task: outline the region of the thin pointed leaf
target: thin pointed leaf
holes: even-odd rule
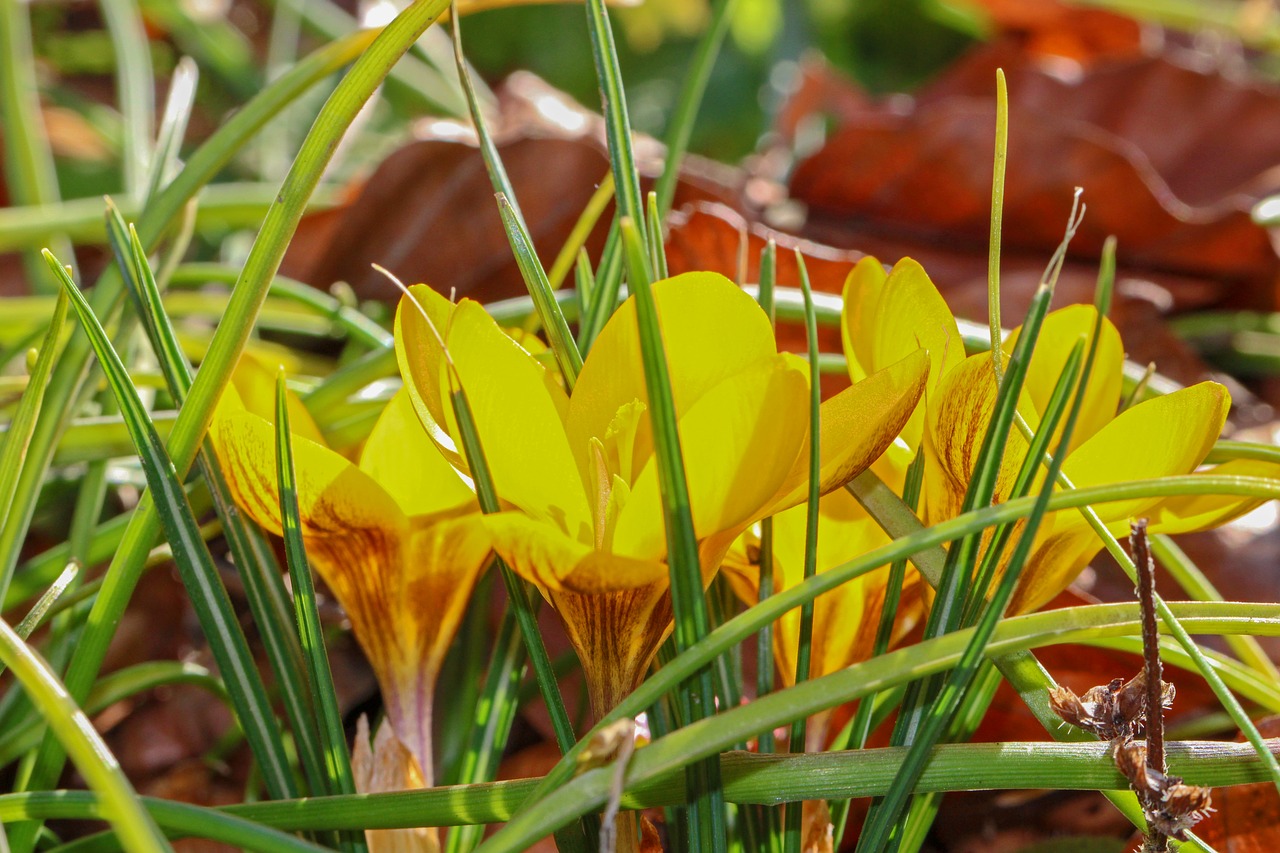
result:
[[[228,545],[245,586],[246,596],[276,680],[308,786],[315,795],[326,791],[325,759],[313,721],[316,711],[303,682],[304,659],[286,602],[288,597],[276,564],[275,555],[262,532],[236,508],[215,455],[207,444],[201,448],[197,461],[223,523]],[[192,370],[180,347],[175,330],[162,304],[159,288],[135,228],[125,223],[118,209],[109,203],[107,220],[111,246],[171,395],[179,407],[185,404],[192,382]]]
[[[56,258],[46,252],[46,261],[63,286],[97,354],[121,408],[138,451],[164,532],[173,547],[175,561],[233,702],[241,726],[259,764],[267,788],[276,799],[292,796],[296,790],[277,726],[261,678],[254,665],[248,645],[170,459],[126,371],[84,297]]]
[[[346,744],[346,738],[317,609],[314,581],[305,551],[297,490],[285,378],[282,370],[276,382],[276,442],[278,483],[284,544],[291,578],[298,633],[306,660],[312,701],[319,711],[316,723],[323,751],[328,794],[354,794],[356,789]],[[353,834],[343,838],[343,849],[359,851],[366,849],[363,836]]]

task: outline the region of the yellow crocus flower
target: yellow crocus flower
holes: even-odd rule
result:
[[[904,258],[887,277],[875,260],[863,260],[845,288],[844,327],[852,377],[857,378],[877,358],[914,345],[928,347],[933,367],[923,405],[903,432],[903,448],[921,448],[926,461],[921,514],[927,525],[953,517],[959,512],[994,405],[997,391],[989,352],[964,358],[951,313],[928,277],[916,262]],[[1124,352],[1119,333],[1109,319],[1103,318],[1097,352],[1062,471],[1078,487],[1195,472],[1222,431],[1230,402],[1228,391],[1218,383],[1206,382],[1140,403],[1120,414]],[[1023,613],[1045,604],[1070,583],[1101,548],[1101,542],[1077,510],[1051,513],[1038,530],[1034,548],[1009,610]],[[1073,305],[1047,315],[1026,378],[1018,409],[1031,427],[1035,428],[1075,343],[1082,338],[1089,344],[1098,317],[1094,306]],[[1255,507],[1261,502],[1241,497],[1211,497],[1137,500],[1094,507],[1114,533],[1123,534],[1131,517],[1150,516],[1152,532],[1180,532],[1214,527]],[[1010,434],[994,501],[1005,501],[1029,445],[1017,430]],[[1280,465],[1243,461],[1219,466],[1214,473],[1277,476]],[[1004,352],[1010,352],[1020,333],[1016,329],[1003,344]],[[907,451],[889,468],[896,471]]]
[[[396,321],[396,339],[402,373],[429,433],[460,468],[464,469],[449,394],[448,359],[468,397],[497,493],[512,510],[486,518],[495,549],[517,571],[537,584],[561,617],[583,665],[594,713],[601,716],[637,686],[671,624],[666,541],[634,301],[622,304],[594,343],[570,394],[555,375],[504,334],[479,304],[466,299],[455,305],[423,284],[402,300]],[[778,351],[768,318],[748,295],[719,274],[689,273],[653,285],[666,352],[704,581],[709,581],[732,541],[755,520],[801,502],[806,494],[809,378],[806,362]],[[822,491],[837,488],[866,467],[899,432],[921,394],[927,366],[923,353],[913,353],[824,403],[821,417]]]
[[[472,490],[427,438],[404,390],[391,399],[365,444],[357,465],[326,446],[318,428],[298,399],[290,397],[290,416],[304,544],[310,561],[345,610],[381,687],[387,716],[398,744],[379,731],[376,772],[369,776],[385,789],[397,775],[400,788],[432,785],[432,701],[438,672],[465,610],[466,603],[491,550]],[[210,436],[235,501],[252,519],[274,534],[282,534],[275,447],[273,375],[251,359],[243,358],[213,418]],[[406,849],[435,849],[435,830],[428,830],[417,843],[405,836],[395,843],[410,843]],[[391,833],[381,833],[379,847],[392,842]]]

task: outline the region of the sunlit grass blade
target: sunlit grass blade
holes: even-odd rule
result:
[[[1084,342],[1078,340],[1064,364],[1063,372],[1056,385],[1040,433],[1052,437],[1067,400],[1076,392],[1061,433],[1058,450],[1032,511],[1023,528],[1009,564],[981,615],[969,644],[924,718],[889,793],[871,812],[859,838],[858,850],[882,851],[907,806],[932,749],[950,725],[982,663],[988,643],[1012,596],[1023,566],[1031,554],[1036,532],[1045,516],[1054,487],[1054,476],[1060,468],[1084,398],[1083,382],[1076,388],[1084,355]],[[1007,379],[1010,384],[1020,383],[1011,370]],[[1038,458],[1029,465],[1034,471]]]
[[[629,115],[613,34],[604,0],[585,0],[593,58],[602,101],[602,114],[605,120],[606,135],[612,170],[616,184],[617,212],[619,219],[631,218],[644,245],[646,241],[643,200],[641,195],[638,170],[635,161]]]
[[[493,778],[518,708],[520,681],[525,669],[525,649],[514,608],[507,607],[494,644],[489,667],[479,701],[475,705],[471,737],[454,782],[464,784],[487,781]],[[462,853],[474,848],[483,834],[483,826],[473,825],[452,830],[447,836],[446,853]]]
[[[508,597],[508,607],[514,614],[526,652],[551,721],[557,744],[562,754],[567,754],[574,746],[576,737],[566,709],[556,676],[542,639],[536,616],[537,611],[528,585],[500,558],[495,555],[494,562],[502,576]],[[451,374],[451,400],[469,470],[475,485],[477,498],[483,513],[500,512],[500,505],[467,398],[455,375]],[[560,842],[576,849],[584,849],[585,838],[595,834],[588,829],[583,835],[575,833]]]
[[[988,305],[990,346],[993,358],[992,364],[997,386],[1001,384],[1004,368],[1001,352],[1001,343],[1003,332],[1001,322],[1000,263],[1003,209],[1009,119],[1007,88],[1003,69],[996,69],[996,117],[988,258]]]
[[[173,547],[175,561],[233,702],[241,726],[259,764],[267,789],[275,799],[294,795],[296,790],[281,738],[261,678],[254,665],[251,652],[194,517],[172,463],[117,355],[84,297],[56,258],[46,252],[46,261],[60,281],[94,347],[134,438],[165,535]]]
[[[59,197],[58,179],[50,143],[41,109],[35,63],[29,5],[18,0],[3,0],[0,5],[0,123],[6,129],[3,135],[5,184],[10,205],[35,205],[57,201]],[[38,252],[31,248],[22,253],[27,282],[34,293],[51,292]],[[71,243],[64,237],[50,230],[28,246],[51,245],[62,257],[73,258]]]
[[[30,373],[30,379],[3,438],[3,447],[0,452],[0,527],[18,523],[10,514],[19,477],[44,399],[45,394],[60,348],[59,344],[69,305],[67,297],[60,293],[39,350],[35,364]],[[0,576],[0,599],[8,585],[9,575]]]
[[[88,716],[97,715],[112,705],[129,700],[139,695],[163,687],[179,685],[192,685],[208,692],[211,698],[230,704],[223,682],[203,667],[191,662],[165,661],[151,661],[108,673],[98,680],[82,706]],[[45,728],[41,719],[34,715],[28,719],[6,726],[0,736],[0,766],[6,766],[38,746]]]
[[[810,282],[803,256],[797,249],[796,258],[805,304],[805,328],[810,372],[808,485],[803,575],[806,581],[817,574],[817,557],[821,464],[820,436],[821,382],[819,376],[817,330]],[[801,606],[795,677],[797,685],[809,679],[814,612],[814,602],[810,601]],[[784,850],[788,853],[799,853],[802,845],[801,809],[793,805],[785,810]],[[807,718],[800,717],[791,726],[789,751],[793,753],[806,751]]]
[[[104,24],[111,41],[116,71],[116,95],[121,116],[121,143],[123,187],[126,193],[141,198],[145,195],[147,169],[151,156],[155,106],[154,99],[155,81],[150,48],[142,16],[137,4],[131,0],[103,0],[100,5]]]
[[[585,255],[585,243],[614,195],[614,180],[611,172],[605,174],[578,218],[560,250],[548,273],[549,284],[553,290],[560,288],[577,262],[579,268]],[[583,301],[580,296],[579,316],[584,314],[590,303],[590,299]],[[590,263],[588,258],[585,262],[590,269]]]
[[[759,270],[758,302],[773,325],[775,316],[776,244],[771,237],[762,251]],[[758,600],[763,601],[773,594],[774,575],[773,520],[770,516],[761,521],[758,593]],[[756,693],[757,697],[766,695],[773,690],[773,625],[766,625],[757,634],[757,676]],[[761,753],[771,753],[774,748],[773,731],[759,733],[758,748]],[[773,814],[768,819],[772,822]]]
[[[36,602],[15,629],[20,638],[25,640],[40,626],[55,604],[79,576],[82,567],[77,563],[72,561],[64,570],[55,581]]]
[[[737,0],[720,0],[714,6],[711,18],[704,31],[683,80],[683,84],[664,136],[666,155],[663,171],[656,185],[658,220],[664,221],[673,201],[681,164],[691,136],[713,67],[718,56],[735,9],[739,5]]]
[[[270,116],[323,76],[356,59],[319,114],[264,221],[193,386],[168,441],[175,469],[186,473],[202,443],[217,402],[240,355],[288,243],[342,135],[397,60],[444,9],[446,0],[416,0],[382,30],[360,32],[317,52],[267,88],[224,124],[188,161],[186,167],[149,206],[138,228],[144,246],[152,245],[178,211]],[[95,609],[67,670],[66,685],[72,696],[84,696],[99,671],[116,624],[129,598],[144,559],[160,530],[155,506],[144,496],[134,515],[95,604]],[[44,463],[26,484],[25,502],[33,501],[61,427],[61,420],[41,421],[37,428],[45,427],[37,455]],[[62,764],[61,752],[52,740],[43,744],[30,782],[33,787],[50,787]],[[88,352],[86,348],[67,358],[59,397],[71,412]],[[120,294],[119,281],[104,277],[94,289],[95,304],[112,305]],[[0,567],[16,559],[17,547],[7,528],[0,537]],[[29,851],[29,839],[17,851]]]
[[[480,148],[497,201],[505,232],[523,278],[530,293],[567,388],[571,390],[582,367],[582,357],[554,294],[554,290],[536,253],[528,229],[500,155],[488,131],[463,54],[460,23],[455,1],[451,18],[455,62],[480,144]]]
[[[364,30],[317,51],[231,116],[189,159],[185,168],[158,197],[149,203],[138,224],[144,246],[152,247],[185,204],[228,163],[237,150],[278,111],[328,74],[355,58],[377,34]],[[8,577],[16,563],[38,494],[59,438],[76,406],[91,351],[86,337],[73,335],[50,380],[49,396],[56,412],[40,418],[32,438],[29,459],[33,464],[23,473],[14,502],[22,517],[0,529],[0,576]],[[98,317],[107,319],[123,295],[122,282],[115,267],[110,267],[99,279],[92,292],[91,303]],[[153,518],[146,542],[137,530],[131,539],[133,549],[149,549],[156,535]],[[128,550],[129,558],[140,561],[137,551]],[[94,218],[100,222],[101,207],[94,212]],[[113,624],[113,619],[103,619],[103,624]]]
[[[223,524],[228,545],[245,586],[246,596],[280,692],[283,705],[293,731],[298,756],[310,789],[316,794],[330,790],[325,784],[326,760],[313,722],[316,712],[303,679],[305,662],[287,605],[287,594],[276,565],[276,558],[263,534],[235,507],[223,475],[209,446],[201,447],[197,460]],[[126,225],[118,210],[109,203],[107,216],[112,248],[170,392],[179,408],[186,402],[193,379],[191,369],[179,345],[174,328],[161,303],[161,293],[135,228]]]
[[[663,341],[656,304],[644,264],[643,236],[629,217],[621,219],[621,229],[629,263],[629,278],[635,301],[643,365],[666,533],[676,651],[682,653],[704,638],[710,631],[709,616],[704,595],[698,545],[693,523],[687,483]],[[718,763],[700,762],[689,766],[689,843],[704,851],[725,850],[724,810],[718,775]],[[706,668],[679,687],[679,702],[688,720],[697,721],[714,715],[714,688],[710,668]]]
[[[664,243],[664,230],[656,193],[651,191],[646,198],[646,209],[649,226],[647,231],[648,243],[649,268],[653,271],[654,277],[659,280],[668,278],[668,271]]]
[[[144,198],[148,200],[155,197],[176,169],[181,144],[184,138],[194,103],[198,74],[198,68],[190,58],[184,56],[176,66],[171,77],[168,95],[155,146],[150,157],[149,170]]]
[[[355,784],[346,744],[346,738],[317,608],[314,581],[305,551],[298,498],[285,376],[282,370],[277,376],[275,421],[277,465],[283,535],[299,635],[306,662],[312,701],[318,712],[316,726],[323,751],[328,794],[355,794]],[[359,851],[365,849],[364,839],[357,834],[343,838],[343,849]]]
[[[1197,565],[1175,542],[1171,536],[1158,534],[1151,537],[1152,551],[1155,557],[1182,589],[1194,600],[1209,601],[1222,601],[1226,599]],[[1226,642],[1241,661],[1275,683],[1280,685],[1280,671],[1255,638],[1245,635],[1227,637]]]
[[[170,849],[157,826],[142,806],[136,793],[124,775],[118,763],[92,725],[50,670],[5,621],[0,620],[0,660],[15,676],[41,713],[49,727],[63,745],[90,787],[102,798],[105,815],[124,843],[133,851],[161,851]]]

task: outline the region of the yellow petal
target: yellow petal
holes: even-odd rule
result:
[[[390,495],[371,478],[342,456],[308,439],[294,435],[293,447],[299,505],[304,537],[340,536],[360,530],[398,531],[405,523],[405,517]],[[266,420],[247,412],[234,412],[214,421],[210,432],[218,458],[235,501],[255,521],[278,536],[282,531],[277,473],[274,426]]]
[[[360,459],[360,468],[388,491],[406,515],[430,515],[454,512],[475,506],[475,496],[471,487],[444,457],[426,433],[413,407],[407,389],[400,389],[389,402],[366,442]]]
[[[466,467],[451,432],[452,417],[442,341],[448,330],[456,305],[426,285],[414,285],[398,304],[395,320],[394,336],[398,362],[405,387],[409,390],[411,400],[428,434],[451,462],[460,467]]]
[[[876,310],[888,275],[880,261],[868,255],[859,261],[850,272],[843,286],[841,328],[843,350],[846,358],[851,378],[855,383],[875,371],[873,351],[877,330],[875,326]]]
[[[929,400],[924,440],[925,468],[922,494],[925,520],[930,524],[953,517],[959,513],[975,469],[997,397],[990,354],[973,355],[947,374]],[[996,502],[1006,500],[1028,448],[1020,433],[1015,428],[1010,433],[998,475],[994,498]],[[1025,390],[1020,408],[1031,408]]]
[[[825,493],[844,485],[868,467],[893,442],[920,400],[928,374],[929,357],[924,350],[916,350],[912,354],[842,391],[822,404],[820,418],[821,492]],[[804,446],[795,458],[791,472],[767,514],[779,512],[805,500],[807,496],[808,456],[806,436]]]
[[[883,287],[876,307],[871,370],[878,370],[896,363],[918,349],[924,348],[929,354],[929,393],[936,388],[942,377],[965,358],[964,348],[955,319],[945,301],[919,263],[905,257],[894,266]],[[919,446],[924,422],[924,410],[918,407],[902,430],[902,437],[908,447],[914,449]]]
[[[1072,583],[1102,547],[1102,543],[1092,529],[1074,521],[1080,516],[1076,510],[1054,513],[1043,521],[1032,552],[1024,568],[1008,608],[1008,614],[1014,615],[1032,611],[1049,602]]]
[[[268,363],[245,351],[241,356],[236,368],[233,372],[231,384],[235,389],[243,406],[252,413],[273,422],[276,408],[276,383],[280,365]],[[322,445],[326,444],[321,431],[301,400],[290,391],[286,393],[291,433]]]
[[[653,284],[677,416],[685,413],[705,392],[753,363],[776,355],[776,344],[768,319],[753,299],[723,276],[705,272],[686,273]],[[574,453],[585,456],[588,439],[603,436],[619,408],[635,400],[648,401],[640,349],[634,297],[619,307],[594,343],[573,391],[569,406],[568,429]],[[634,470],[615,472],[633,482],[653,448],[649,423],[646,417],[635,437]]]
[[[1091,344],[1098,311],[1091,305],[1072,305],[1051,313],[1046,317],[1027,373],[1025,388],[1037,414],[1044,412],[1071,351],[1080,339],[1084,338],[1086,350]],[[1073,430],[1071,448],[1079,447],[1115,417],[1121,396],[1124,353],[1119,333],[1109,319],[1104,317],[1094,362],[1077,422]],[[1011,352],[1021,332],[1020,327],[1012,332],[1004,344],[1005,352]]]
[[[1117,417],[1072,453],[1063,464],[1064,471],[1077,487],[1095,486],[1123,481],[1190,473],[1201,463],[1219,436],[1230,405],[1229,393],[1221,384],[1205,382],[1136,405]],[[1096,505],[1096,509],[1104,521],[1123,521],[1153,504],[1152,499]]]
[[[481,445],[500,498],[539,518],[557,522],[561,529],[587,542],[591,536],[591,518],[578,464],[565,436],[564,418],[569,402],[554,376],[501,330],[480,304],[465,299],[453,309],[445,328],[436,327],[444,337],[472,412]],[[419,414],[430,433],[433,421],[441,433],[454,430],[448,384],[444,378],[444,355],[439,342],[421,315],[403,301],[397,318],[403,342],[399,343],[402,369]],[[447,307],[421,285],[410,289],[442,315]],[[456,434],[446,445],[460,446]]]
[[[603,552],[564,534],[555,526],[515,512],[504,512],[483,516],[494,549],[514,571],[545,590],[564,590],[587,595],[631,590],[668,580],[668,569],[664,562],[638,559]]]
[[[695,532],[699,539],[753,521],[767,508],[792,468],[795,452],[807,431],[808,375],[794,368],[792,361],[776,355],[723,381],[706,392],[679,420],[678,426]],[[642,559],[662,560],[667,552],[656,455],[652,456],[632,487],[613,539],[615,551]]]
[[[1164,499],[1146,511],[1153,531],[1172,534],[1210,529],[1226,523],[1259,507],[1269,499],[1250,498],[1233,495],[1229,496],[1199,495]],[[1261,461],[1240,459],[1226,462],[1205,471],[1205,475],[1262,477],[1280,481],[1280,465]]]

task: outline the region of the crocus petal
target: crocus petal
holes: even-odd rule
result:
[[[430,437],[455,465],[465,468],[460,448],[456,446],[449,426],[452,421],[446,370],[446,357],[440,342],[446,334],[456,305],[426,285],[414,285],[398,304],[395,320],[394,335],[398,364],[415,409]]]
[[[595,550],[592,546],[564,534],[557,527],[516,512],[504,512],[484,516],[484,522],[494,549],[514,571],[545,590],[553,591],[562,590],[588,595],[625,591],[663,582],[669,577],[666,563],[655,560],[643,560]]]
[[[825,493],[844,485],[868,467],[893,442],[920,400],[928,374],[929,358],[924,350],[916,350],[912,354],[842,391],[822,404],[820,414],[820,439],[821,473],[820,491]],[[805,500],[807,496],[808,456],[806,436],[804,446],[795,458],[791,472],[771,506],[758,517],[779,512]]]
[[[371,478],[342,456],[312,441],[294,435],[293,447],[299,505],[304,536],[342,535],[354,530],[398,531],[405,523],[405,516],[390,495]],[[234,499],[256,522],[277,535],[282,532],[277,472],[274,425],[262,418],[241,410],[216,418],[210,430],[216,452]]]
[[[958,515],[976,467],[983,441],[995,407],[997,394],[990,354],[978,354],[968,358],[945,376],[929,401],[925,434],[925,469],[922,494],[925,520],[930,524]],[[1016,429],[1011,429],[997,479],[994,498],[997,503],[1006,499],[1027,451],[1027,443]],[[1029,409],[1031,405],[1024,390],[1020,407]]]
[[[231,386],[235,388],[239,400],[246,410],[270,421],[274,421],[276,406],[276,383],[280,365],[273,365],[245,351],[241,356],[232,375]],[[286,394],[291,433],[321,445],[326,444],[322,433],[302,401],[292,391]]]
[[[796,369],[790,360],[777,355],[724,380],[706,392],[679,420],[678,426],[695,532],[700,539],[754,520],[782,486],[793,465],[794,454],[807,430],[808,379],[806,373]],[[664,560],[666,548],[657,457],[652,455],[634,484],[617,524],[613,542],[615,551],[642,559]]]
[[[875,371],[873,354],[875,341],[878,331],[875,326],[876,311],[888,274],[880,261],[868,255],[860,260],[849,273],[843,286],[841,328],[842,344],[851,378],[855,383]]]
[[[1091,528],[1075,520],[1081,518],[1076,510],[1054,513],[1043,520],[1031,555],[1023,568],[1018,584],[1010,601],[1007,612],[1011,615],[1031,612],[1052,600],[1078,577],[1080,573],[1102,547],[1102,542]]]
[[[480,304],[465,299],[452,310],[447,329],[437,329],[443,336],[472,412],[481,445],[500,498],[541,519],[555,520],[569,534],[589,540],[591,534],[591,520],[578,466],[566,439],[564,421],[569,401],[553,375],[501,330]],[[398,316],[403,344],[400,349],[403,370],[413,395],[424,403],[414,405],[421,417],[425,408],[443,429],[454,435],[452,410],[437,413],[428,400],[442,397],[448,407],[448,387],[442,375],[431,371],[445,369],[439,342],[422,317],[403,301]],[[419,285],[410,291],[417,297],[427,296]]]
[[[929,377],[926,395],[936,388],[942,377],[965,358],[964,348],[955,319],[945,301],[919,263],[908,257],[895,264],[883,288],[877,305],[874,323],[877,331],[873,339],[872,371],[896,363],[921,347],[929,353]],[[911,449],[919,447],[924,420],[924,409],[917,408],[902,430],[902,438]]]
[[[1252,511],[1271,499],[1236,496],[1198,495],[1164,499],[1146,511],[1153,531],[1171,534],[1204,530],[1219,526]],[[1280,465],[1256,460],[1239,459],[1226,462],[1204,472],[1206,475],[1262,477],[1280,481]]]
[[[1221,432],[1230,404],[1228,389],[1217,383],[1205,382],[1139,404],[1122,413],[1072,453],[1064,463],[1063,470],[1078,488],[1124,481],[1190,473],[1202,462]],[[1099,516],[1106,521],[1124,521],[1153,504],[1152,499],[1096,505]]]
[[[1092,305],[1072,305],[1051,313],[1045,318],[1026,377],[1025,387],[1037,414],[1043,413],[1073,348],[1083,336],[1086,350],[1090,345],[1097,318],[1097,310]],[[1073,429],[1071,447],[1078,447],[1095,434],[1115,417],[1122,390],[1123,346],[1118,332],[1110,320],[1104,317],[1094,362],[1076,425]],[[1012,332],[1004,344],[1005,352],[1011,352],[1021,333],[1020,327]]]
[[[776,355],[776,343],[767,317],[751,297],[720,274],[693,271],[655,283],[653,288],[677,416],[689,410],[710,389],[754,363]],[[619,408],[635,400],[648,401],[641,352],[634,297],[619,307],[596,339],[574,387],[569,406],[568,430],[574,451],[584,460],[590,437],[602,438]],[[635,471],[616,472],[632,482],[651,452],[651,434],[647,417],[636,434]]]
[[[390,400],[366,442],[360,459],[360,468],[387,490],[406,515],[432,515],[452,513],[475,506],[475,496],[470,484],[465,481],[429,439],[414,409],[407,390],[402,388]]]

